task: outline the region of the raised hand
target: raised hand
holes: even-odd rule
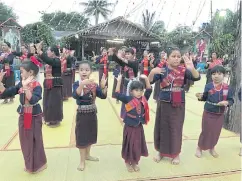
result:
[[[6,72],[3,71],[3,68],[0,73],[0,82],[2,82],[3,78],[6,73]]]
[[[94,83],[94,79],[86,79],[81,82],[82,85],[86,85]]]
[[[102,77],[100,84],[102,85],[100,85],[102,89],[105,88],[107,81],[106,75],[104,73]]]
[[[108,50],[108,55],[111,56],[115,53],[114,52],[112,48],[111,48],[109,49]]]
[[[33,76],[29,76],[27,79],[23,79],[22,81],[22,85],[23,87],[27,87],[29,84],[30,83],[33,81],[34,77]]]
[[[185,56],[183,56],[184,62],[185,63],[185,67],[189,70],[190,70],[194,69],[194,65],[191,57]]]
[[[121,82],[122,78],[122,74],[119,74],[117,78],[116,78],[118,82]]]
[[[41,41],[41,42],[35,45],[35,46],[37,50],[37,52],[41,51],[41,50],[43,46],[43,41]]]

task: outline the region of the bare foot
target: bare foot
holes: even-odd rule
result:
[[[208,151],[210,152],[210,153],[214,158],[218,158],[219,156],[214,149],[212,149]]]
[[[239,156],[242,156],[242,148],[240,148],[240,151]]]
[[[88,156],[87,155],[86,160],[91,161],[99,162],[98,161],[100,160],[96,157]]]
[[[79,171],[84,171],[85,167],[85,162],[81,162],[77,169]]]
[[[162,160],[163,157],[159,154],[161,153],[158,153],[157,156],[154,157],[153,160],[158,163]]]
[[[198,147],[196,150],[196,152],[195,156],[199,158],[201,158],[202,154],[202,150]]]
[[[3,104],[7,104],[8,102],[8,100],[5,100],[1,103]]]
[[[44,165],[35,172],[33,173],[38,173],[46,169],[47,168],[47,164]]]
[[[137,164],[133,164],[132,167],[133,168],[135,172],[139,172],[140,170],[140,169]]]
[[[128,172],[134,172],[134,170],[132,166],[128,163],[125,163],[126,167]]]
[[[179,165],[180,161],[179,154],[178,156],[172,159],[171,164],[175,165]]]

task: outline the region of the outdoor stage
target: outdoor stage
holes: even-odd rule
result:
[[[48,168],[39,174],[33,175],[24,172],[24,162],[20,148],[18,133],[18,115],[16,111],[19,102],[17,95],[14,104],[0,105],[0,180],[3,181],[89,181],[109,181],[140,180],[144,181],[153,180],[169,180],[173,181],[177,180],[182,181],[192,180],[201,181],[209,180],[214,181],[219,181],[223,180],[232,181],[236,181],[240,180],[241,174],[241,167],[239,154],[239,136],[226,130],[222,130],[220,139],[216,149],[220,156],[219,158],[213,158],[207,151],[201,159],[194,156],[197,145],[197,141],[201,130],[201,119],[204,103],[196,101],[195,92],[203,92],[205,81],[205,76],[202,76],[201,82],[196,82],[195,84],[186,95],[186,115],[183,133],[183,142],[180,165],[171,165],[170,160],[166,159],[157,164],[152,160],[155,153],[153,143],[153,134],[156,105],[152,98],[149,100],[151,121],[147,126],[144,126],[146,139],[150,155],[146,158],[141,158],[140,165],[140,172],[136,173],[128,173],[121,157],[122,127],[119,118],[119,113],[121,104],[116,104],[115,100],[111,98],[111,92],[113,80],[112,72],[110,73],[108,98],[104,100],[97,99],[99,128],[98,133],[98,143],[92,148],[92,155],[99,157],[100,161],[98,163],[92,162],[87,162],[85,171],[81,172],[76,169],[79,163],[79,153],[75,146],[75,113],[76,107],[75,100],[71,98],[68,102],[64,102],[64,119],[60,127],[56,128],[50,128],[44,125],[43,128],[44,144],[48,161]],[[94,74],[95,79],[98,80],[96,72]]]

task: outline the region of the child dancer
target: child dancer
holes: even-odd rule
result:
[[[10,97],[20,94],[20,105],[17,110],[19,114],[19,136],[21,148],[23,155],[25,163],[25,171],[31,173],[35,173],[39,172],[43,170],[47,167],[46,163],[47,163],[46,157],[43,144],[42,131],[42,112],[40,104],[38,103],[42,98],[42,89],[40,83],[35,80],[35,76],[38,74],[39,68],[41,65],[33,55],[28,62],[27,60],[22,63],[20,68],[22,79],[16,86],[10,87],[6,89],[1,82],[5,73],[6,72],[1,71],[0,76],[0,99],[4,99],[6,97]]]
[[[225,73],[225,69],[221,66],[216,66],[211,69],[211,74],[213,82],[207,84],[205,87],[204,93],[197,93],[196,96],[199,101],[206,101],[204,108],[203,116],[202,121],[202,131],[199,138],[197,150],[195,155],[199,158],[202,156],[202,150],[209,150],[211,155],[216,158],[218,155],[215,150],[215,147],[218,141],[221,131],[224,119],[224,113],[227,106],[231,106],[234,102],[232,92],[227,84],[223,82]]]
[[[125,124],[123,133],[122,156],[125,161],[128,172],[139,171],[138,163],[141,156],[148,156],[148,152],[146,144],[144,132],[142,124],[147,124],[149,120],[149,111],[148,100],[152,92],[152,89],[148,80],[147,76],[141,74],[141,78],[145,79],[146,85],[146,91],[143,97],[144,85],[141,81],[133,81],[130,86],[130,96],[123,94],[119,93],[121,84],[122,77],[120,74],[117,79],[116,95],[117,99],[121,101],[125,104],[126,114],[124,118],[124,122]]]
[[[90,156],[91,145],[97,143],[97,109],[95,103],[96,96],[102,99],[106,99],[107,95],[106,79],[104,73],[100,83],[100,88],[93,80],[89,78],[92,72],[90,63],[87,61],[81,61],[79,68],[80,81],[75,82],[73,85],[73,98],[75,99],[78,106],[76,118],[76,126],[75,130],[76,138],[76,146],[80,152],[80,164],[77,169],[82,172],[85,168],[85,160],[95,161],[99,161],[99,159],[94,157]]]
[[[196,70],[193,65],[192,60],[184,56],[185,67],[181,65],[181,54],[179,49],[175,48],[170,48],[167,53],[167,66],[161,68],[157,67],[153,69],[149,75],[149,79],[152,83],[160,80],[160,88],[159,99],[157,102],[156,118],[155,122],[154,135],[154,146],[158,153],[154,160],[156,162],[160,162],[163,157],[168,157],[172,158],[171,164],[179,164],[180,160],[179,155],[181,151],[182,139],[182,134],[183,126],[185,115],[185,103],[184,80],[187,79],[191,79],[195,81],[200,80],[200,75]]]

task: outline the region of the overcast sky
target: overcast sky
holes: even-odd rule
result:
[[[201,25],[202,22],[207,22],[210,18],[210,0],[109,0],[109,2],[118,2],[114,9],[113,7],[109,8],[114,11],[113,12],[109,19],[119,16],[129,15],[128,19],[132,21],[137,23],[141,23],[142,13],[147,9],[151,11],[156,11],[156,15],[155,20],[164,20],[167,30],[171,30],[180,23],[185,25],[192,26],[192,22],[196,20],[196,23],[194,27],[193,26],[194,30]],[[76,11],[82,13],[84,9],[84,7],[78,4],[81,2],[88,2],[88,0],[0,0],[14,9],[19,18],[18,22],[23,26],[27,24],[36,22],[40,20],[40,15],[37,11],[53,12],[58,10],[68,12],[72,11]],[[212,9],[214,13],[218,9],[223,9],[228,8],[235,12],[239,0],[212,0]],[[103,18],[100,18],[100,22],[104,22]],[[93,17],[91,21],[92,25],[94,22]]]

